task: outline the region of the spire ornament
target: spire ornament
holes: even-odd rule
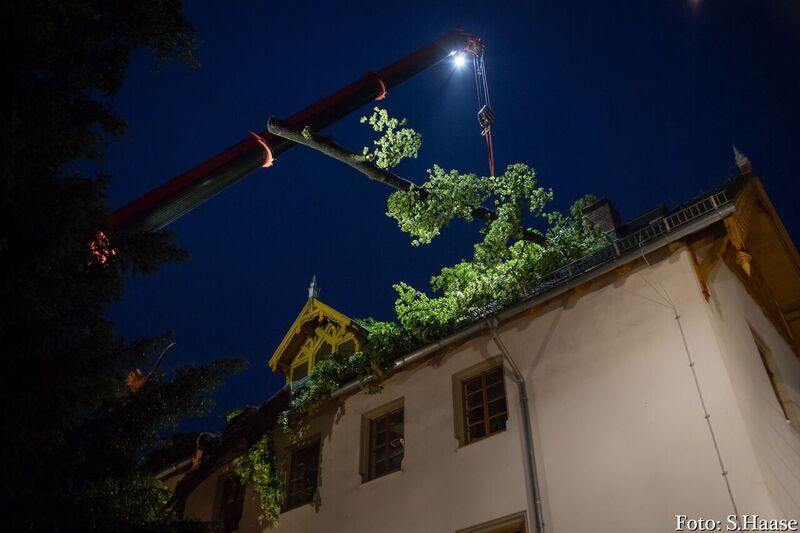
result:
[[[740,151],[739,151],[735,145],[732,145],[735,159],[735,161],[739,169],[741,175],[745,175],[752,172],[752,166],[750,160]]]
[[[315,275],[314,275],[309,286],[308,291],[308,298],[318,298],[320,290]]]

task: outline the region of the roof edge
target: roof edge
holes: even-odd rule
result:
[[[682,226],[676,228],[659,238],[607,261],[544,291],[525,298],[505,308],[487,314],[466,325],[455,332],[395,360],[389,372],[393,374],[409,364],[435,352],[465,339],[488,328],[489,321],[496,320],[501,323],[515,317],[531,308],[567,292],[588,281],[608,273],[626,264],[640,256],[649,254],[706,228],[735,212],[735,206],[731,198],[726,203]],[[361,388],[362,384],[356,380],[342,386],[331,395],[331,399],[345,395]],[[721,191],[717,191],[703,198],[707,199]]]

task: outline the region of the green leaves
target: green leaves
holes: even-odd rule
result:
[[[277,522],[280,514],[281,504],[285,488],[284,483],[277,468],[277,462],[273,447],[271,435],[265,434],[242,456],[236,459],[233,464],[234,470],[241,479],[242,483],[253,483],[258,491],[260,505],[266,519],[271,522]]]
[[[480,178],[474,174],[462,174],[455,170],[447,171],[435,164],[428,172],[428,179],[421,189],[413,189],[409,191],[397,191],[390,196],[387,204],[388,210],[387,215],[396,219],[401,230],[415,237],[411,245],[429,244],[453,218],[459,218],[469,222],[473,220],[472,211],[486,200],[491,190],[491,183],[485,178]]]
[[[430,296],[404,283],[394,285],[398,295],[395,305],[395,310],[401,325],[417,338],[429,340],[455,329],[491,303],[506,305],[518,300],[544,276],[556,269],[593,252],[607,244],[607,239],[603,233],[583,217],[581,210],[594,200],[588,196],[581,199],[572,206],[570,216],[555,212],[547,212],[543,209],[553,198],[552,192],[530,187],[530,183],[519,183],[518,176],[513,176],[514,183],[507,188],[502,178],[498,179],[499,196],[507,200],[498,200],[497,213],[499,217],[483,228],[484,240],[475,244],[473,258],[442,269],[441,273],[431,278],[431,287],[438,295]],[[521,239],[525,210],[537,214],[538,221],[549,226],[546,232],[547,245],[543,246]],[[518,168],[511,171],[529,175],[524,169]],[[509,191],[523,191],[523,196]]]
[[[393,193],[387,201],[387,215],[396,220],[400,229],[411,236],[413,246],[430,243],[455,217],[472,223],[474,210],[490,201],[496,217],[482,227],[483,240],[474,245],[473,258],[444,269],[431,279],[431,287],[439,296],[432,297],[404,283],[394,285],[398,295],[394,308],[400,325],[418,340],[428,341],[449,331],[490,303],[507,304],[517,299],[542,276],[563,265],[595,250],[606,243],[605,235],[585,220],[581,210],[594,200],[588,196],[578,200],[567,215],[546,210],[554,198],[553,191],[539,186],[535,171],[527,164],[512,164],[500,175],[494,178],[453,170],[447,171],[436,165],[429,169],[427,179],[420,187]],[[362,122],[369,121],[375,131],[383,131],[382,125],[390,126],[387,132],[404,123],[389,117],[386,111],[377,108],[370,119],[362,118]],[[525,234],[538,232],[530,226],[546,227],[547,243],[545,247],[523,240]],[[386,134],[374,143],[379,146],[392,145],[394,152],[403,153],[402,138]],[[420,146],[415,144],[407,148],[415,154]]]
[[[389,116],[387,110],[375,107],[372,114],[368,117],[361,117],[360,122],[369,124],[375,132],[384,134],[372,143],[376,148],[371,153],[366,146],[362,152],[380,168],[386,169],[395,167],[405,158],[416,158],[421,144],[421,135],[411,128],[401,128],[407,123],[406,119],[399,120]]]

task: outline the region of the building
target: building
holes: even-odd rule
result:
[[[371,395],[346,385],[318,413],[307,419],[306,439],[299,445],[277,435],[278,460],[288,486],[284,509],[277,526],[263,525],[254,488],[239,486],[224,467],[202,483],[187,500],[185,514],[203,520],[225,520],[227,529],[250,533],[272,528],[292,532],[492,532],[580,531],[625,532],[690,530],[688,520],[718,519],[724,532],[729,515],[757,515],[764,520],[800,519],[800,256],[748,162],[740,157],[741,176],[675,209],[658,208],[623,225],[609,202],[598,202],[588,215],[610,233],[614,244],[543,279],[524,300],[504,309],[491,309],[464,329],[399,359],[381,394]],[[315,359],[357,350],[365,332],[345,315],[318,300],[312,286],[308,300],[269,364],[295,382],[313,370]],[[171,468],[159,476],[174,488],[181,469]]]

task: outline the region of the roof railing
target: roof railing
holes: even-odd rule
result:
[[[731,201],[728,196],[726,191],[722,190],[712,194],[674,212],[654,220],[647,226],[624,237],[613,239],[611,243],[597,251],[562,267],[541,278],[536,286],[526,292],[526,296],[537,295],[554,286],[584,274],[599,266],[676,229],[709,213],[717,210]]]
[[[612,239],[608,245],[588,255],[561,267],[538,279],[536,284],[523,292],[521,298],[535,297],[544,293],[551,289],[585,274],[649,242],[724,206],[733,201],[724,189],[708,195],[678,210],[653,220],[645,227],[623,237]],[[468,315],[462,322],[471,321],[491,314],[504,307],[497,302],[492,302]]]

